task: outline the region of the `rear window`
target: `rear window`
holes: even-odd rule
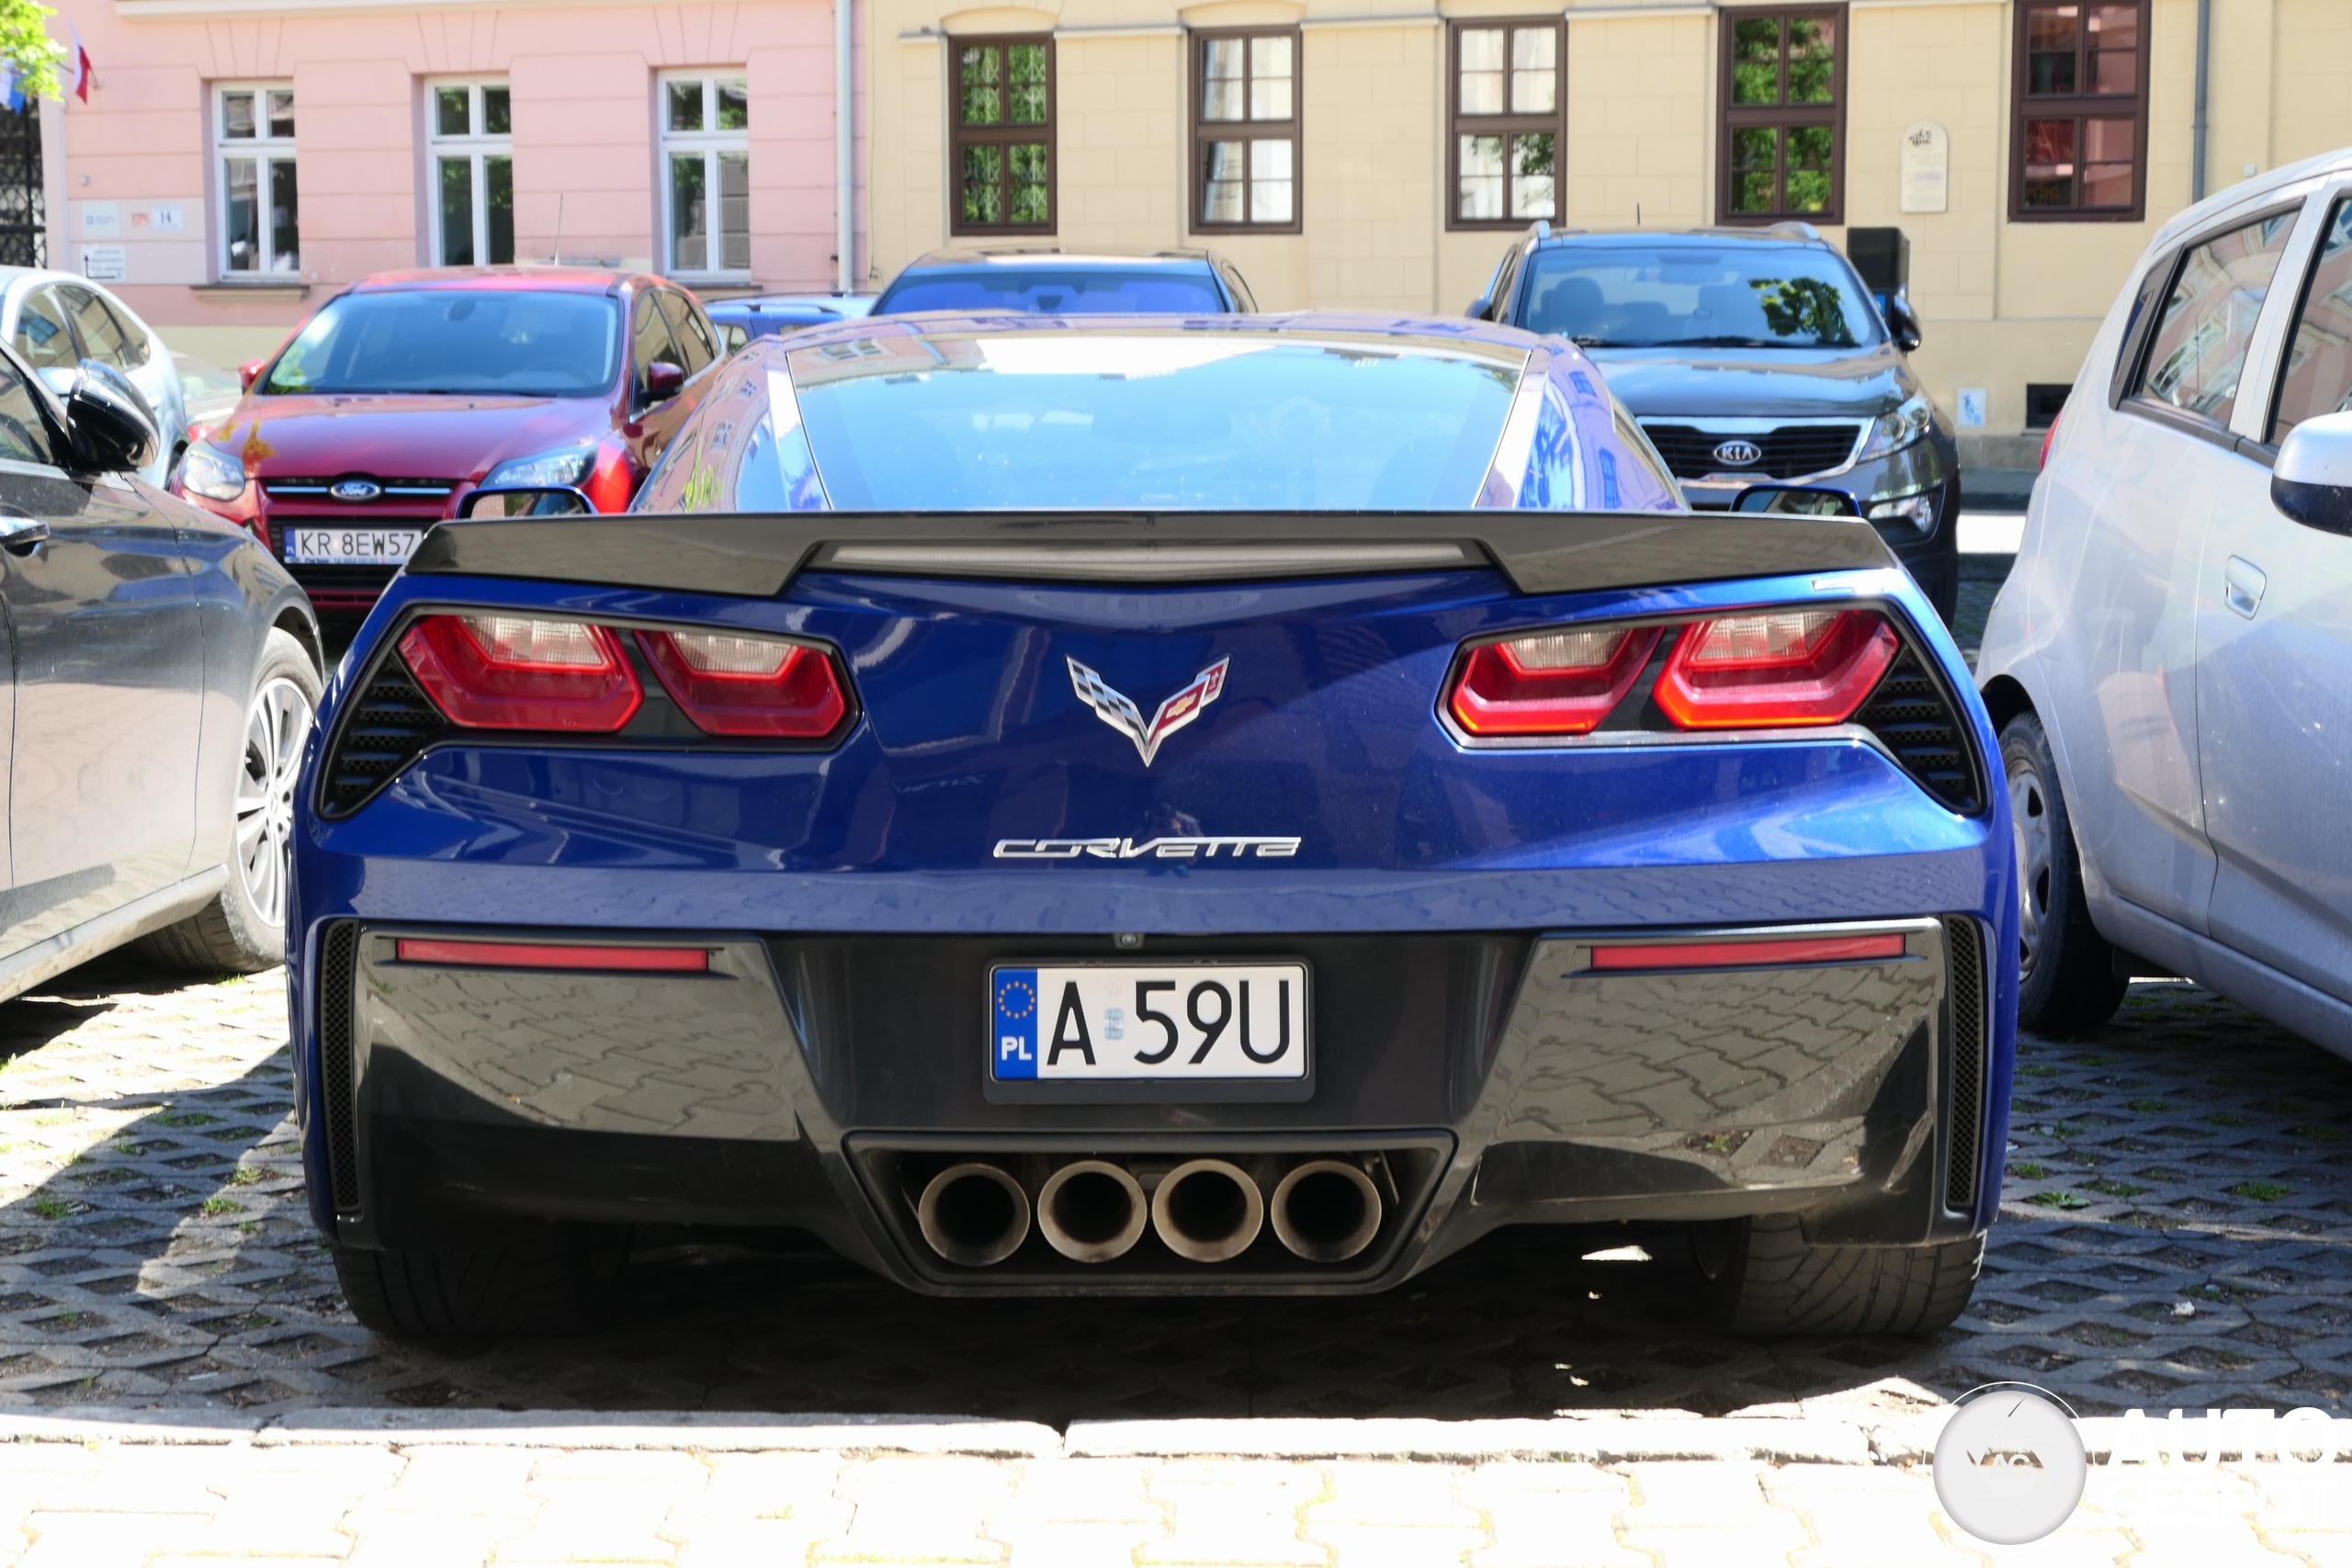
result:
[[[1225,313],[1227,306],[1207,270],[1082,268],[1043,268],[981,266],[966,269],[927,269],[900,277],[876,302],[874,315],[925,311],[1011,312],[1036,314],[1166,313]]]
[[[1652,247],[1566,246],[1539,250],[1529,263],[1523,325],[1532,332],[1563,335],[1588,348],[1860,348],[1877,344],[1882,336],[1875,309],[1844,259],[1826,250],[1797,245],[1669,243]]]
[[[435,290],[345,295],[322,308],[278,358],[257,390],[266,393],[479,393],[550,397],[600,396],[610,389],[618,373],[619,318],[615,301],[603,296],[525,290]]]
[[[1391,338],[1317,340],[1251,333],[1046,331],[991,334],[876,337],[795,350],[789,361],[810,448],[833,507],[853,510],[952,510],[1169,507],[1186,510],[1463,508],[1473,504],[1492,460],[1527,356],[1506,346]]]

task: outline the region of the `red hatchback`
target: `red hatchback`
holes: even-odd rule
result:
[[[192,442],[175,489],[214,512],[252,527],[301,584],[323,618],[363,615],[433,522],[451,515],[468,491],[486,485],[575,486],[602,512],[622,512],[670,439],[700,400],[720,355],[718,335],[699,304],[676,286],[646,275],[555,267],[540,269],[443,269],[375,275],[323,304],[270,359],[246,367],[241,402]]]

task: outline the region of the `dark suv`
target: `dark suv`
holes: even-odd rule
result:
[[[1727,508],[1744,487],[1765,481],[1846,491],[1949,621],[1957,604],[1959,481],[1956,441],[1904,356],[1920,342],[1917,321],[1899,291],[1883,308],[1845,257],[1801,222],[1758,230],[1576,231],[1537,223],[1508,253],[1471,316],[1567,337],[1587,349],[1700,510]]]

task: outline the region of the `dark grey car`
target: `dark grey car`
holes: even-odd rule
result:
[[[155,490],[136,476],[153,457],[159,436],[144,400],[119,372],[86,360],[62,400],[9,349],[0,347],[0,780],[8,832],[0,841],[0,999],[120,944],[143,938],[151,958],[197,971],[258,970],[282,961],[291,787],[321,691],[318,627],[301,590],[246,530]]]
[[[1743,488],[1764,481],[1845,491],[1950,622],[1957,602],[1959,476],[1956,440],[1905,358],[1919,342],[1918,322],[1898,293],[1884,314],[1846,258],[1802,223],[1762,230],[1557,231],[1539,223],[1511,247],[1471,315],[1570,338],[1586,349],[1674,472],[1693,508],[1726,509]]]

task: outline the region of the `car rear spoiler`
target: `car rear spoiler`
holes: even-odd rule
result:
[[[469,575],[772,598],[803,570],[912,576],[1165,584],[1498,568],[1521,594],[1539,594],[1894,567],[1897,561],[1870,525],[1857,519],[1777,514],[1539,512],[1492,510],[1449,513],[701,513],[450,520],[432,527],[405,566],[411,575]]]

